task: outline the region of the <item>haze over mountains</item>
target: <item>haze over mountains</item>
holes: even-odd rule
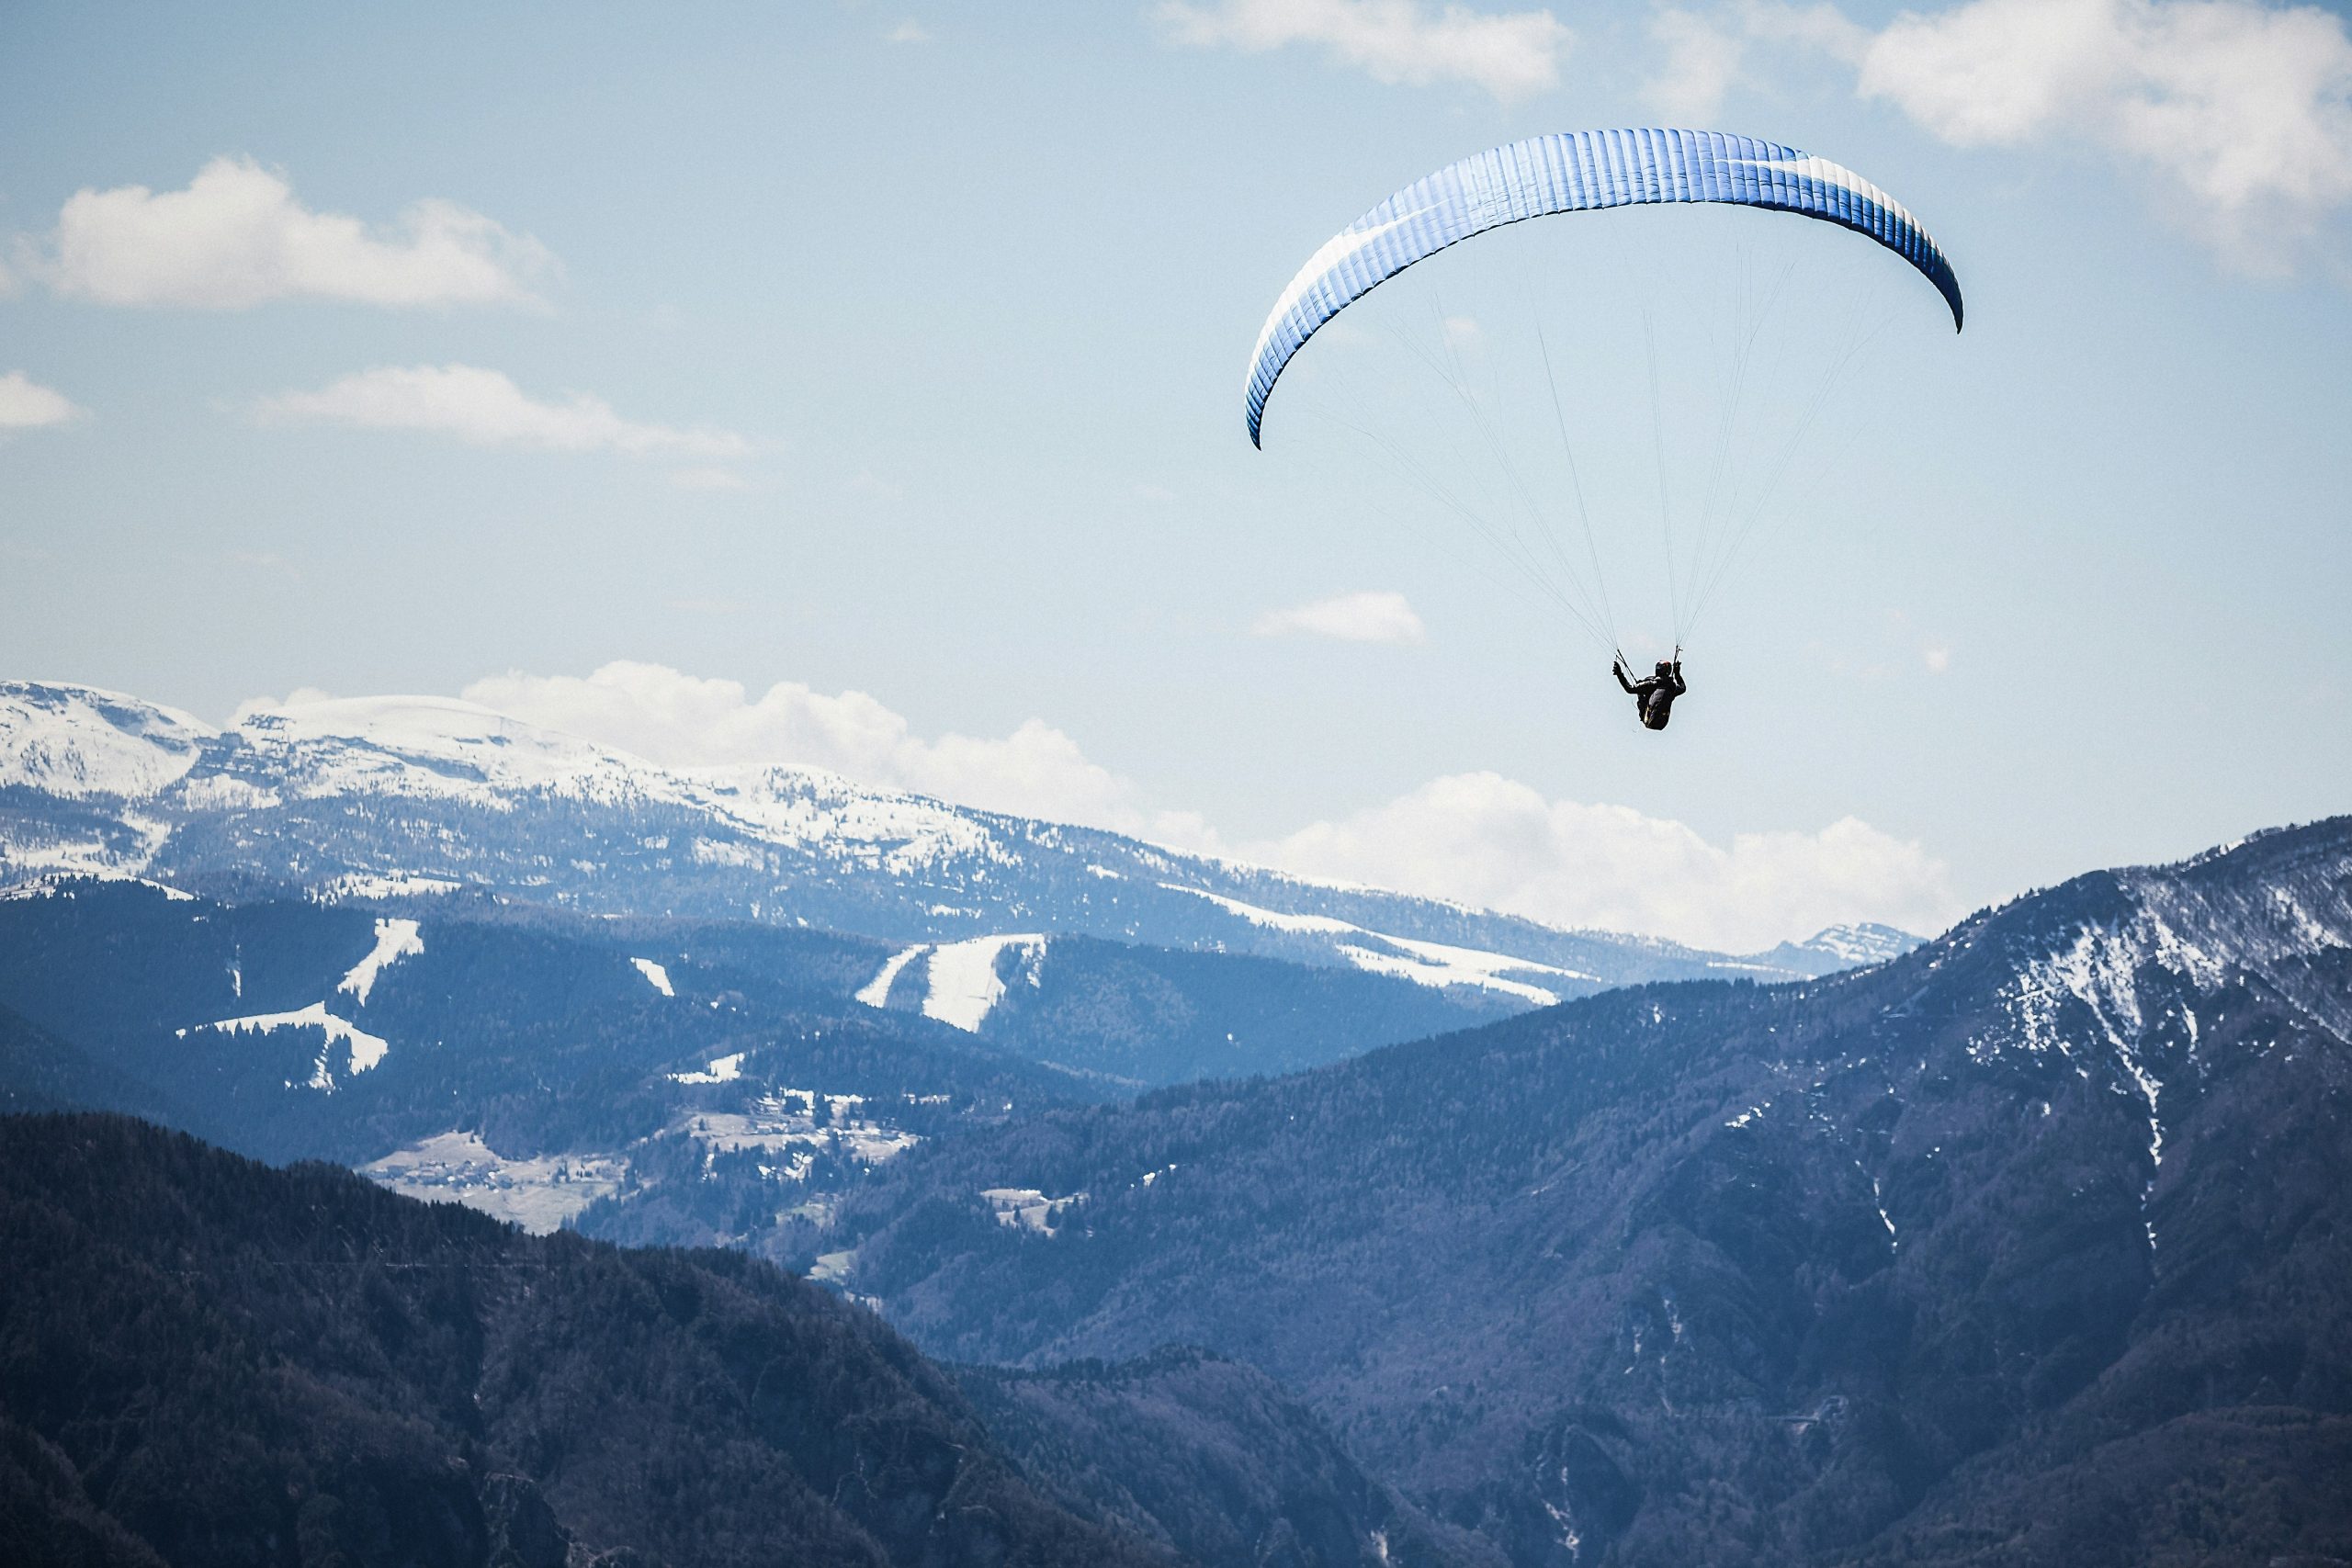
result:
[[[812,1561],[1260,1564],[2111,1563],[2352,1560],[2352,1261],[2340,1221],[2352,1112],[2352,818],[2265,834],[2178,866],[2097,873],[1979,915],[1929,943],[1860,930],[1739,959],[1297,879],[791,771],[671,771],[451,703],[331,704],[256,716],[226,733],[125,697],[22,684],[0,689],[0,1109],[120,1111],[273,1160],[331,1159],[391,1193],[314,1168],[273,1174],[116,1120],[0,1120],[0,1210],[30,1271],[1,1299],[0,1540],[74,1541],[88,1562],[226,1561],[274,1530],[362,1562],[758,1562],[752,1539],[807,1540]],[[636,1254],[420,1212],[397,1194],[454,1199],[535,1232],[756,1254],[876,1312],[911,1342],[743,1258]],[[287,1505],[224,1486],[203,1455],[272,1420]],[[174,1365],[277,1367],[259,1404],[173,1385]],[[171,1284],[143,1344],[116,1313],[178,1269],[214,1281],[217,1304]],[[566,1422],[671,1432],[668,1466]],[[786,1410],[763,1391],[785,1368],[835,1404]],[[568,1314],[508,1285],[577,1281]]]

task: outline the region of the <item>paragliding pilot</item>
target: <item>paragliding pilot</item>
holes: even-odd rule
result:
[[[1619,653],[1611,669],[1623,691],[1634,697],[1641,724],[1652,730],[1663,730],[1668,724],[1672,703],[1689,690],[1681,673],[1679,647],[1673,659],[1656,661],[1655,674],[1637,682],[1632,680],[1623,654]]]

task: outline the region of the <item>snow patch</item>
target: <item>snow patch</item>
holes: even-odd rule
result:
[[[672,1080],[682,1084],[712,1085],[734,1081],[740,1078],[741,1066],[747,1053],[735,1053],[711,1060],[705,1070],[670,1074]]]
[[[175,804],[183,809],[203,811],[269,810],[283,805],[282,796],[275,790],[260,786],[234,774],[219,773],[187,779],[177,793]]]
[[[892,987],[899,973],[911,960],[927,950],[927,944],[916,944],[893,954],[870,982],[854,993],[854,1000],[872,1009],[883,1009]]]
[[[417,920],[408,919],[380,918],[374,922],[374,948],[339,980],[337,991],[351,993],[360,1006],[365,1007],[382,971],[406,956],[421,955],[424,951]]]
[[[976,1032],[1002,998],[1006,988],[998,973],[1000,956],[1009,948],[1021,950],[1029,964],[1028,983],[1035,987],[1042,983],[1036,965],[1045,953],[1046,939],[1039,934],[981,937],[942,945],[932,952],[928,965],[928,992],[922,1010],[927,1016],[968,1032]]]
[[[674,998],[675,994],[664,964],[643,957],[632,957],[629,962],[653,988],[665,998]]]
[[[368,900],[412,897],[446,895],[457,891],[461,885],[454,880],[406,874],[381,875],[351,874],[330,880],[320,889],[319,901],[331,903],[349,899]]]
[[[323,1001],[296,1011],[241,1017],[215,1021],[175,1032],[183,1039],[190,1032],[268,1033],[287,1028],[317,1028],[323,1031],[326,1038],[307,1087],[332,1094],[337,1087],[329,1065],[334,1044],[340,1042],[347,1046],[350,1072],[355,1075],[371,1070],[388,1054],[388,1043],[328,1012]]]
[[[61,897],[70,899],[75,896],[71,884],[79,881],[109,884],[140,886],[161,895],[167,902],[197,902],[197,896],[146,877],[105,869],[78,869],[42,874],[0,889],[0,899],[16,900]]]
[[[1436,988],[1468,987],[1512,996],[1544,1008],[1561,1001],[1561,994],[1526,981],[1505,978],[1507,972],[1555,976],[1565,979],[1599,983],[1595,976],[1507,954],[1384,934],[1336,918],[1274,911],[1194,887],[1161,882],[1161,889],[1199,897],[1257,926],[1294,934],[1335,936],[1354,939],[1335,944],[1337,953],[1355,967]]]
[[[1267,909],[1194,887],[1162,882],[1157,886],[1165,890],[1191,895],[1206,900],[1257,926],[1293,933],[1358,934],[1363,928],[1329,917],[1291,914]]]
[[[1367,932],[1377,941],[1402,951],[1402,958],[1347,943],[1339,949],[1360,967],[1400,976],[1431,987],[1471,987],[1519,997],[1539,1006],[1554,1006],[1563,998],[1558,993],[1532,984],[1505,977],[1507,973],[1526,973],[1599,984],[1596,976],[1501,953]]]

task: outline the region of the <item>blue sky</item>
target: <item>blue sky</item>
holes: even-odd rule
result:
[[[2090,865],[2177,855],[2256,827],[2345,809],[2352,765],[2346,207],[2352,200],[2352,41],[2331,10],[2180,0],[1972,0],[1948,6],[1442,6],[1396,0],[1196,0],[1195,5],[170,7],[9,6],[0,32],[0,671],[122,688],[223,722],[244,701],[297,691],[464,693],[675,762],[760,756],[1543,915],[1743,944],[1856,916],[1923,926]],[[1407,364],[1374,333],[1309,346],[1254,453],[1240,433],[1240,370],[1268,304],[1316,245],[1391,189],[1467,152],[1551,129],[1702,124],[1784,141],[1856,167],[1916,210],[1955,261],[1971,305],[1956,339],[1931,296],[1770,214],[1734,214],[1832,310],[1852,277],[1884,315],[1826,473],[1759,538],[1691,653],[1692,696],[1666,736],[1645,734],[1576,630],[1500,589],[1424,497],[1317,441],[1313,412]],[[1508,252],[1576,353],[1568,396],[1639,408],[1649,382],[1618,302],[1655,271],[1681,299],[1750,235],[1721,225],[1598,227]],[[1468,248],[1411,308],[1507,297]],[[1654,492],[1600,480],[1603,530],[1656,528]],[[1495,352],[1523,340],[1525,319],[1474,312]],[[1661,372],[1668,402],[1707,393],[1690,359]]]

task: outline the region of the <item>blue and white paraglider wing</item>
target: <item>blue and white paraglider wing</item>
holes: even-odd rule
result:
[[[1263,326],[1251,358],[1246,389],[1247,423],[1253,445],[1259,444],[1265,404],[1288,361],[1325,322],[1377,285],[1431,254],[1486,231],[1540,216],[1639,204],[1724,203],[1796,213],[1862,232],[1905,259],[1936,288],[1950,306],[1957,331],[1962,321],[1962,293],[1950,262],[1911,214],[1883,191],[1840,165],[1785,146],[1719,132],[1653,129],[1560,133],[1522,141],[1466,158],[1409,186],[1371,209],[1319,249],[1283,291]]]

